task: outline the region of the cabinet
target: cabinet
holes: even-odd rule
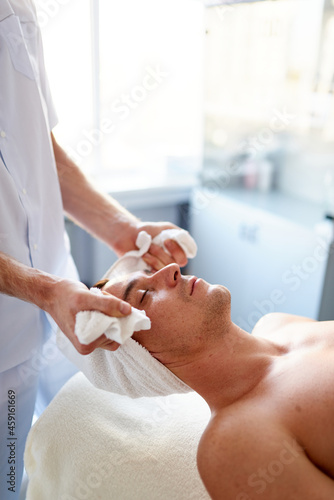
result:
[[[239,191],[222,192],[200,188],[193,191],[190,207],[190,230],[198,245],[198,253],[189,266],[189,272],[212,283],[222,284],[230,290],[232,298],[231,310],[232,320],[249,332],[261,316],[269,312],[285,312],[309,317],[317,319],[319,311],[331,235],[331,228],[323,221],[321,208],[291,199],[277,193],[263,194]]]

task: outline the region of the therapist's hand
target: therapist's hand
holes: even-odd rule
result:
[[[156,271],[172,263],[177,263],[181,268],[187,264],[187,258],[181,247],[173,240],[165,240],[165,246],[170,255],[164,251],[164,249],[157,245],[151,244],[148,252],[143,256],[143,260]],[[149,222],[146,222],[138,224],[138,233],[141,231],[145,231],[152,236],[152,239],[162,231],[168,229],[181,229],[177,226],[167,222],[161,222],[155,223]]]
[[[171,229],[181,229],[177,226],[168,222],[142,222],[132,216],[121,217],[114,229],[110,234],[109,245],[119,257],[132,250],[137,250],[136,244],[137,236],[141,231],[145,231],[152,236],[152,239],[164,230]],[[186,265],[188,260],[182,248],[173,240],[166,240],[164,244],[169,253],[159,246],[152,244],[147,253],[143,257],[144,261],[156,271],[172,263],[177,263],[181,268]]]
[[[103,335],[90,344],[86,345],[81,344],[74,332],[76,315],[79,311],[92,310],[96,310],[113,317],[121,317],[125,316],[131,312],[131,306],[125,302],[108,293],[103,293],[99,295],[93,293],[82,283],[64,279],[53,285],[52,296],[51,302],[45,310],[51,315],[63,333],[67,336],[79,353],[85,355],[91,353],[97,348],[101,348],[112,351],[116,350],[119,346],[119,344],[108,339]]]

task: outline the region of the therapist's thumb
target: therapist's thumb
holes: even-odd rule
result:
[[[100,300],[99,306],[98,310],[103,313],[110,316],[115,317],[120,317],[128,315],[131,313],[131,305],[128,303],[105,291],[101,291],[101,295],[97,296]]]
[[[180,246],[175,240],[171,239],[167,239],[164,243],[165,246],[168,251],[171,255],[173,259],[180,267],[184,267],[187,263],[188,260],[186,255],[182,248]]]

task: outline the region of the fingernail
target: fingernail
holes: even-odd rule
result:
[[[120,312],[123,314],[129,314],[131,311],[131,305],[126,302],[121,302],[120,307]]]

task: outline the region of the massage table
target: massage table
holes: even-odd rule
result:
[[[194,392],[165,396],[134,399],[95,388],[80,371],[67,382],[34,425],[28,436],[25,453],[25,466],[29,479],[26,500],[206,500],[210,498],[201,482],[196,465],[196,453],[199,440],[210,418],[210,411],[204,400]]]

